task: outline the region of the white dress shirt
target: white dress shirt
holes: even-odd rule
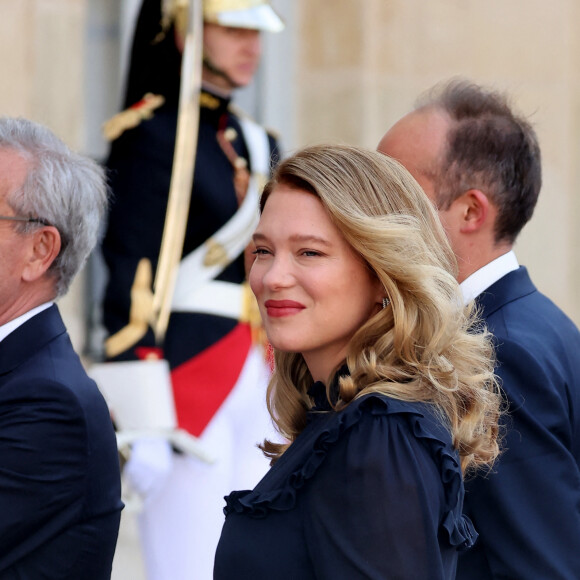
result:
[[[497,281],[510,272],[519,269],[519,264],[514,252],[511,250],[487,264],[472,274],[460,284],[465,304],[467,304],[473,300]]]
[[[0,343],[7,336],[28,320],[37,314],[48,308],[52,306],[53,302],[47,302],[36,307],[27,312],[20,316],[8,322],[0,327]]]

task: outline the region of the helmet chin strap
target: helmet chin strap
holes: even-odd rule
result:
[[[229,84],[231,89],[235,89],[241,86],[233,80],[226,72],[213,63],[207,55],[203,55],[203,65],[207,70],[213,74],[222,78]]]

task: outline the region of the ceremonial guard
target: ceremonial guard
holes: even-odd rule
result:
[[[139,313],[148,303],[152,279],[158,265],[163,236],[171,237],[165,222],[179,120],[179,105],[188,3],[144,0],[136,24],[124,111],[105,124],[105,131],[112,143],[107,165],[113,197],[102,250],[109,274],[103,306],[104,322],[109,335],[105,348],[110,361],[162,358],[169,362],[178,427],[197,437],[211,464],[175,450],[166,439],[136,440],[125,470],[127,479],[144,497],[138,526],[149,580],[209,579],[212,575],[213,557],[223,522],[223,497],[235,488],[253,486],[268,469],[268,463],[256,445],[272,434],[265,399],[269,370],[261,338],[259,317],[245,279],[252,253],[246,250],[257,220],[257,191],[278,158],[276,138],[235,108],[230,101],[232,91],[251,82],[260,58],[260,30],[279,31],[284,25],[266,0],[203,0],[203,64],[201,68],[202,89],[199,98],[199,129],[191,194],[181,260],[171,300],[167,326],[161,341]]]

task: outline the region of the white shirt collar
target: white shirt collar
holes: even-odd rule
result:
[[[8,322],[0,327],[0,342],[5,339],[8,335],[19,327],[32,317],[47,309],[54,304],[51,302],[47,302],[36,307],[27,312],[20,316]]]
[[[472,274],[460,284],[465,304],[467,304],[473,300],[493,284],[510,272],[519,269],[519,264],[513,251],[508,251],[507,253],[497,258],[484,266]]]

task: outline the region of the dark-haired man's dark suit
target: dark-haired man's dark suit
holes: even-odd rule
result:
[[[525,268],[521,267],[499,280],[477,298],[484,318],[497,343],[498,374],[509,401],[509,415],[506,421],[507,432],[504,443],[505,450],[494,468],[494,473],[485,478],[480,476],[466,483],[465,509],[480,535],[475,547],[460,557],[457,578],[468,580],[486,579],[575,580],[580,579],[580,333],[571,320],[533,285]]]
[[[36,580],[40,579],[77,580],[104,580],[110,578],[112,561],[117,538],[121,510],[119,464],[115,437],[107,407],[95,384],[87,376],[72,346],[57,308],[53,305],[25,322],[0,342],[0,580]]]

